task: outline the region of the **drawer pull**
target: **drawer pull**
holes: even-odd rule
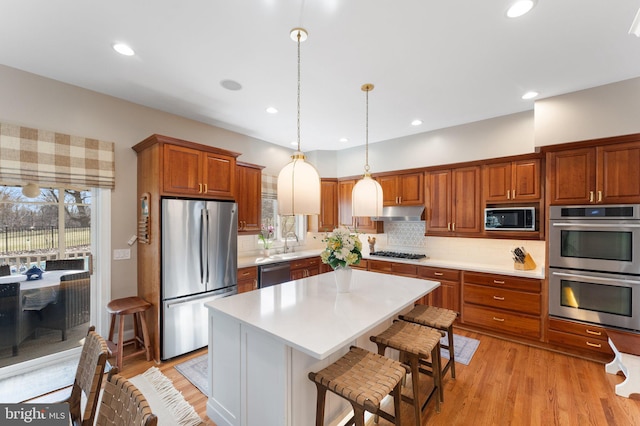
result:
[[[493,299],[497,300],[502,301],[506,298],[503,297],[495,296],[493,296]]]
[[[602,334],[602,333],[598,331],[594,331],[587,329],[585,330],[587,334],[595,335],[597,336],[601,336]]]
[[[601,348],[602,345],[600,344],[595,344],[587,341],[586,343],[585,341],[586,345],[587,345],[591,347],[597,348]]]
[[[505,320],[506,319],[502,318],[493,317],[493,320],[496,321],[500,322],[504,322]]]
[[[252,274],[249,272],[243,272],[243,274],[241,275],[246,276]]]
[[[505,284],[505,281],[497,280],[494,279],[493,282],[496,284]]]
[[[434,272],[434,275],[437,276],[443,276],[444,274],[440,272]]]

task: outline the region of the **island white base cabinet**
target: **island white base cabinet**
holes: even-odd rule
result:
[[[322,370],[345,354],[352,344],[377,353],[377,346],[369,341],[369,336],[383,332],[398,315],[411,309],[415,302],[439,286],[438,282],[357,270],[353,270],[350,293],[337,293],[335,278],[330,272],[211,301],[205,304],[209,311],[209,345],[208,358],[210,395],[207,404],[207,415],[219,426],[298,426],[315,424],[317,387],[308,377],[309,372]],[[328,392],[325,409],[325,425],[335,425],[351,411],[351,405],[343,399]],[[397,353],[390,352],[386,355],[397,357]]]
[[[318,371],[334,362],[346,353],[352,344],[377,353],[377,346],[369,340],[369,336],[380,333],[393,323],[390,318],[323,360],[308,355],[263,332],[216,311],[210,311],[210,340],[208,356],[210,393],[207,405],[207,415],[219,426],[287,426],[315,424],[317,390],[315,385],[308,377],[309,372]],[[352,412],[351,405],[341,398],[328,391],[325,409],[325,425],[336,425]],[[386,355],[398,359],[397,352],[389,350]]]

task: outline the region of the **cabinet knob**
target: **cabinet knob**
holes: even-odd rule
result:
[[[510,190],[507,190],[507,199],[510,199]]]
[[[602,192],[600,189],[598,192],[598,198],[597,200],[599,203],[602,202]]]
[[[589,202],[593,203],[594,201],[594,191],[590,191],[589,194]]]
[[[515,199],[516,197],[516,192],[514,188],[512,191],[512,198]]]
[[[199,183],[198,186],[199,189],[198,190],[199,194],[200,193],[204,192],[202,191],[203,187],[202,183]]]

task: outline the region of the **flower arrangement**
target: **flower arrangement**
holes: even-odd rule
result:
[[[273,241],[272,240],[274,236],[274,227],[271,225],[266,225],[262,224],[260,234],[258,234],[258,238],[263,244],[264,249],[270,249]]]
[[[359,263],[362,257],[361,253],[362,245],[357,235],[353,234],[346,228],[336,228],[332,233],[328,235],[322,241],[326,243],[326,247],[321,253],[321,259],[323,263],[328,264],[334,269],[341,267],[345,267]]]

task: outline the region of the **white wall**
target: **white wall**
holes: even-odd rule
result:
[[[534,152],[534,133],[533,110],[509,115],[406,137],[369,144],[369,163],[372,173],[454,163],[530,153]],[[365,151],[363,147],[342,150],[338,152],[337,176],[348,176],[362,174],[365,161]]]
[[[640,133],[640,78],[636,78],[598,87],[540,100],[535,103],[535,145],[539,147],[549,145],[607,137],[636,133]]]

